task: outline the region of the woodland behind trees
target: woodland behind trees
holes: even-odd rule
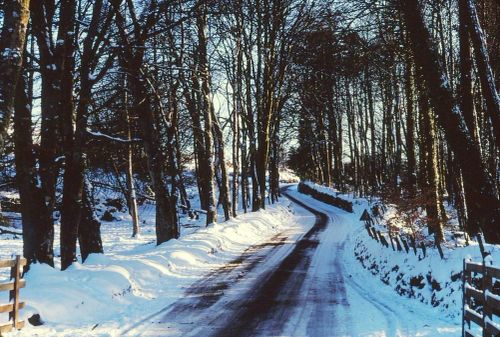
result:
[[[279,199],[279,168],[286,164],[302,177],[362,196],[375,195],[394,201],[410,211],[422,206],[426,210],[429,229],[437,242],[443,241],[443,227],[446,222],[445,204],[456,208],[461,227],[472,236],[482,232],[488,242],[500,243],[500,169],[499,154],[500,102],[498,92],[500,81],[500,5],[496,0],[382,1],[311,2],[303,0],[142,0],[2,0],[1,4],[0,69],[0,148],[5,170],[14,162],[16,175],[6,175],[19,191],[23,227],[24,255],[30,262],[54,264],[54,224],[61,222],[61,269],[65,269],[78,259],[78,245],[83,261],[89,254],[104,252],[91,189],[99,172],[115,174],[114,188],[122,192],[132,219],[131,235],[139,235],[138,186],[148,185],[141,193],[156,203],[156,236],[158,245],[179,236],[178,212],[192,210],[187,191],[186,163],[194,163],[194,177],[207,225],[216,222],[219,206],[226,220],[241,212],[256,211]]]
[[[499,40],[498,22],[500,15],[498,2],[492,1],[416,1],[346,4],[343,13],[324,17],[316,23],[316,28],[306,32],[297,47],[295,66],[299,75],[297,103],[301,110],[298,134],[299,145],[291,151],[289,165],[305,177],[344,190],[352,188],[357,195],[380,195],[411,213],[420,206],[425,208],[430,232],[434,233],[437,242],[443,241],[443,226],[447,222],[444,202],[456,208],[461,227],[472,236],[482,231],[489,242],[499,242],[499,183],[498,128]],[[345,28],[345,21],[351,18],[354,29]],[[357,25],[358,14],[369,12]]]

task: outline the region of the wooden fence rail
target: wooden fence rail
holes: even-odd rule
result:
[[[500,281],[500,267],[492,266],[485,263],[478,263],[468,260],[464,260],[463,265],[463,308],[462,331],[462,337],[476,337],[471,328],[471,322],[475,323],[477,326],[481,328],[483,337],[494,337],[500,335],[500,324],[494,321],[494,316],[500,317],[500,296],[492,292],[493,284]],[[476,276],[481,276],[481,280],[479,288],[473,284],[473,274]]]
[[[10,282],[6,283],[0,283],[0,292],[5,291],[9,291],[9,304],[0,304],[0,313],[8,313],[9,317],[9,323],[5,324],[0,324],[0,334],[11,331],[13,328],[20,329],[24,327],[24,321],[19,320],[19,310],[25,306],[24,302],[20,302],[20,289],[25,286],[25,280],[22,279],[22,274],[23,268],[27,263],[26,259],[18,255],[15,259],[9,260],[0,260],[0,268],[11,268]]]

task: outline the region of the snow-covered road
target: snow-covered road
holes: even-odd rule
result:
[[[285,231],[275,236],[269,242],[248,248],[243,255],[187,289],[184,297],[166,308],[129,327],[123,333],[130,336],[287,336],[455,336],[461,331],[451,323],[437,319],[429,309],[416,301],[402,298],[382,285],[379,281],[359,267],[352,257],[350,234],[357,228],[352,215],[314,200],[296,192],[294,187],[283,192],[292,201],[297,221]]]

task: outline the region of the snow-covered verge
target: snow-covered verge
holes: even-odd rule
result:
[[[285,183],[298,183],[300,180],[300,178],[291,170],[285,167],[283,167],[279,169],[279,178],[280,182]]]
[[[28,304],[21,312],[24,319],[38,312],[45,324],[39,327],[28,326],[23,330],[9,334],[9,336],[119,336],[122,331],[135,322],[162,309],[180,297],[188,286],[210,271],[236,258],[249,246],[261,243],[288,227],[293,221],[293,216],[287,206],[288,202],[284,201],[263,211],[241,215],[232,220],[205,228],[201,228],[176,240],[171,240],[157,247],[154,242],[154,232],[147,226],[140,239],[132,239],[117,235],[113,230],[114,226],[102,226],[104,246],[108,248],[105,255],[99,254],[92,254],[84,264],[76,263],[67,270],[63,272],[45,265],[33,265],[26,277],[27,287],[21,291],[22,300]]]
[[[313,183],[307,181],[305,182],[300,182],[297,187],[297,190],[301,193],[311,195],[315,199],[339,208],[351,213],[353,212],[352,206],[352,202],[331,194],[332,193],[324,193],[317,188]]]
[[[366,231],[360,231],[354,238],[354,255],[364,268],[368,270],[381,281],[395,290],[401,295],[417,299],[426,304],[436,307],[445,315],[451,318],[460,318],[462,301],[462,271],[464,258],[470,258],[474,261],[481,261],[481,254],[478,246],[474,243],[466,247],[461,247],[454,249],[444,248],[444,260],[441,259],[436,249],[428,249],[426,258],[420,259],[412,251],[408,254],[392,250],[369,238]],[[500,249],[491,245],[486,248],[491,252],[493,260],[497,266],[500,259]]]
[[[323,193],[327,193],[353,202],[354,214],[349,217],[354,226],[346,246],[346,252],[353,252],[345,254],[347,259],[351,258],[359,266],[364,269],[364,274],[354,270],[357,274],[365,275],[369,273],[402,296],[415,299],[435,308],[445,316],[454,320],[459,320],[461,316],[462,294],[462,270],[464,258],[470,258],[474,261],[481,262],[481,254],[477,242],[471,241],[469,246],[460,246],[453,242],[442,245],[444,256],[441,260],[438,250],[433,247],[426,248],[426,258],[419,250],[416,256],[411,249],[409,253],[393,250],[389,244],[388,248],[369,236],[363,224],[359,219],[365,209],[370,210],[374,204],[363,198],[354,198],[350,195],[340,193],[336,190],[309,182],[308,186],[314,188]],[[500,245],[485,245],[485,249],[491,253],[493,264],[500,265]],[[382,228],[384,224],[379,224],[376,228]],[[352,266],[356,264],[351,263],[345,263]]]

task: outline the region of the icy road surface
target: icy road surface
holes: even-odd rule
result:
[[[251,247],[240,257],[187,289],[184,297],[161,311],[130,327],[122,333],[129,336],[212,336],[223,337],[256,336],[455,336],[460,335],[460,327],[436,317],[435,312],[414,300],[401,298],[364,270],[360,270],[359,263],[352,258],[352,250],[347,251],[351,231],[358,227],[353,215],[321,203],[296,192],[294,187],[283,191],[290,200],[298,221],[286,231],[277,235],[267,243]]]

